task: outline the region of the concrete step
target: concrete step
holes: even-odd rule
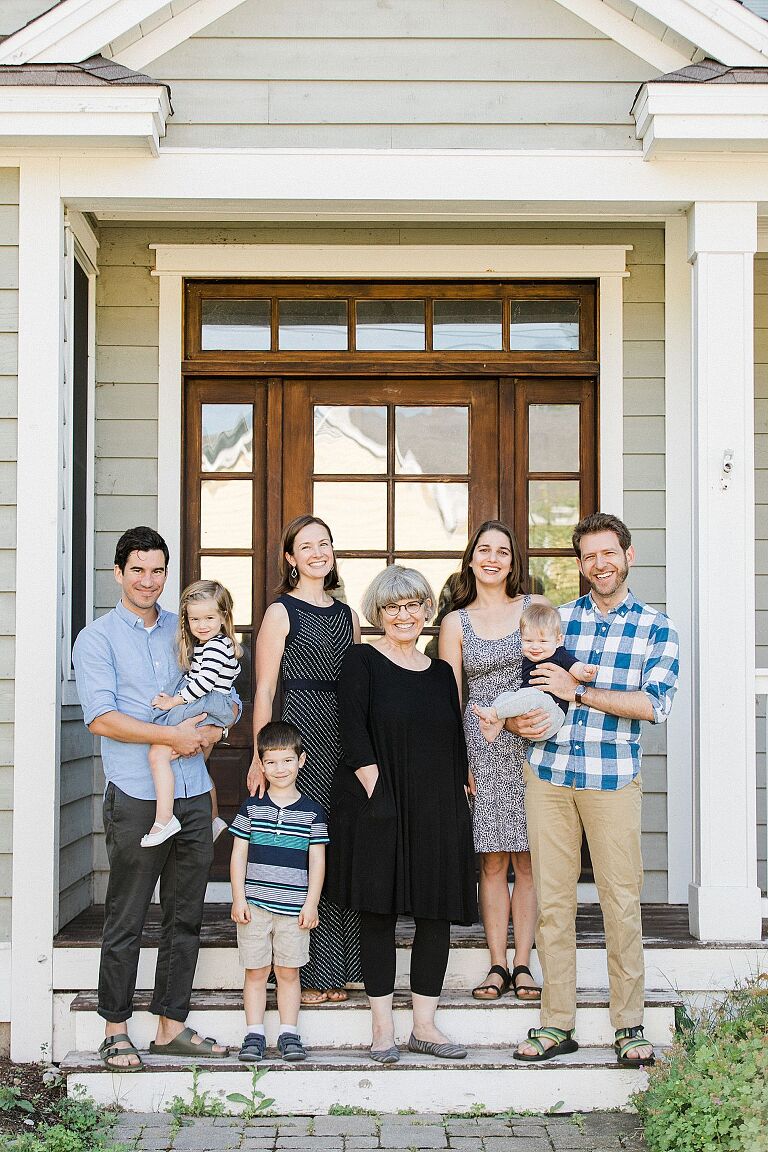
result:
[[[468,993],[449,990],[442,995],[437,1020],[446,1034],[466,1044],[481,1047],[511,1044],[539,1024],[539,1005],[517,1000],[511,993],[492,1003],[475,1000]],[[333,1050],[366,1046],[370,1038],[370,1018],[367,999],[362,991],[351,991],[348,1002],[302,1007],[299,1023],[305,1044]],[[205,1035],[215,1036],[221,1043],[239,1047],[244,1033],[245,1022],[240,991],[198,991],[193,994],[189,1023]],[[582,991],[578,997],[576,1034],[581,1043],[591,1046],[612,1044],[614,1032],[609,1020],[607,991]],[[103,1038],[103,1020],[96,1014],[97,994],[92,991],[78,993],[70,1003],[70,1031],[61,1049],[95,1050]],[[674,1011],[680,1000],[675,994],[652,992],[646,998],[645,1027],[648,1038],[656,1045],[668,1044],[674,1025]],[[150,995],[144,991],[136,994],[130,1034],[139,1047],[146,1047],[155,1035],[156,1019],[148,1013]],[[395,994],[394,1012],[397,1043],[406,1043],[411,1029],[411,993],[402,991]],[[265,1023],[269,1044],[276,1041],[278,1021],[274,991],[269,992]]]
[[[533,1065],[513,1060],[511,1048],[477,1047],[463,1061],[447,1061],[401,1051],[400,1063],[385,1068],[372,1062],[364,1050],[310,1049],[307,1062],[292,1065],[268,1058],[260,1067],[266,1071],[255,1086],[274,1101],[273,1111],[283,1114],[326,1114],[335,1103],[385,1113],[407,1108],[422,1112],[459,1112],[481,1107],[489,1111],[584,1111],[630,1107],[630,1096],[647,1085],[647,1074],[642,1070],[619,1068],[612,1047],[584,1047],[572,1055]],[[93,1052],[71,1051],[62,1063],[70,1096],[82,1087],[99,1105],[119,1103],[125,1110],[142,1112],[165,1111],[174,1095],[190,1099],[193,1081],[192,1064],[198,1068],[198,1094],[207,1090],[210,1101],[220,1100],[227,1111],[238,1112],[241,1106],[226,1100],[230,1093],[252,1094],[252,1071],[231,1057],[221,1060],[188,1060],[145,1056],[146,1073],[122,1075],[105,1070]]]

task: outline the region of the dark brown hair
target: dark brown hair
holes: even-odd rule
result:
[[[626,553],[631,545],[631,534],[626,524],[614,515],[600,512],[596,512],[585,517],[576,525],[572,537],[572,545],[577,556],[581,558],[580,545],[583,536],[609,531],[614,533],[617,537],[621,548]]]
[[[304,750],[303,741],[300,731],[291,722],[277,721],[266,724],[259,732],[257,738],[257,750],[260,760],[268,751],[278,751],[289,750],[295,753],[300,758]]]
[[[326,531],[333,547],[333,538],[329,526],[320,518],[310,514],[303,514],[293,519],[284,529],[281,540],[278,561],[280,577],[280,581],[275,594],[280,595],[291,592],[299,581],[291,577],[292,566],[287,558],[286,553],[293,554],[294,546],[297,535],[306,527],[313,524],[318,524]],[[334,562],[324,581],[324,590],[331,591],[339,587],[340,581],[334,554]]]
[[[489,520],[482,523],[470,538],[462,558],[461,565],[456,581],[452,599],[452,609],[465,608],[476,599],[477,591],[475,576],[470,566],[475,551],[481,536],[488,531],[498,531],[509,539],[511,551],[511,568],[506,580],[506,593],[512,599],[523,591],[524,575],[522,556],[516,537],[509,526],[498,520]]]

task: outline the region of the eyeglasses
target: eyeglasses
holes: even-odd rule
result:
[[[383,605],[382,610],[387,617],[391,619],[395,619],[400,615],[401,609],[404,609],[407,615],[415,616],[423,606],[424,601],[413,600],[405,603]]]

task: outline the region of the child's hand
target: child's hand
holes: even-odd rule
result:
[[[595,678],[598,669],[596,665],[588,665],[581,662],[578,662],[572,666],[570,670],[575,679],[583,683],[591,682]]]
[[[231,911],[231,920],[240,924],[246,924],[251,922],[251,916],[250,907],[244,898],[233,900]]]
[[[316,928],[319,922],[318,908],[317,905],[306,901],[299,914],[298,921],[299,927],[306,929],[312,929]]]
[[[163,692],[154,697],[151,702],[151,706],[154,707],[159,708],[164,711],[168,710],[174,706],[174,698],[168,694]]]

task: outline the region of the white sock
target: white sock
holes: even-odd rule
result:
[[[296,1025],[284,1024],[281,1022],[279,1026],[279,1034],[286,1034],[299,1035],[298,1028]]]
[[[263,1024],[250,1024],[246,1023],[246,1033],[254,1033],[265,1037],[265,1028]]]

